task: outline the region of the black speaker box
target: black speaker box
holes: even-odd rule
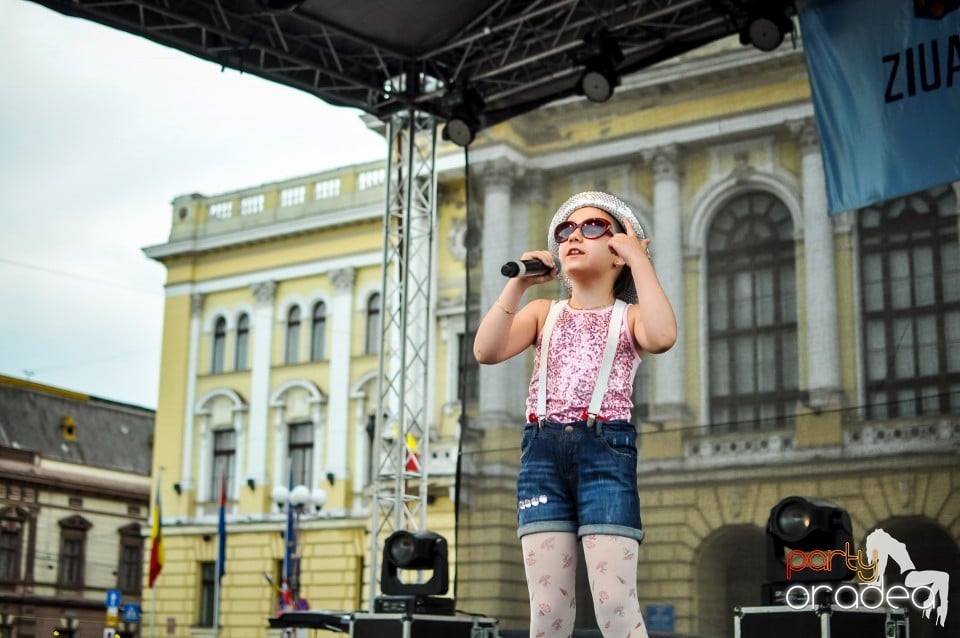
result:
[[[888,608],[846,610],[833,606],[826,606],[813,610],[808,608],[797,610],[785,605],[757,607],[738,607],[734,613],[735,638],[909,638],[908,621],[904,611]]]
[[[498,621],[492,618],[482,617],[456,617],[420,614],[400,614],[378,613],[370,614],[354,613],[349,630],[351,638],[499,638]]]

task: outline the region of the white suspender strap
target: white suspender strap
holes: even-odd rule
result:
[[[627,305],[624,301],[617,299],[612,310],[604,354],[599,371],[592,398],[588,411],[588,426],[593,426],[600,412],[614,361],[624,312]]]
[[[563,309],[567,304],[567,300],[562,300],[553,304],[547,316],[541,337],[539,364],[538,399],[537,400],[537,415],[539,423],[542,425],[546,418],[547,355],[553,330],[560,315]]]
[[[624,313],[627,305],[624,301],[618,299],[615,303],[611,315],[605,348],[588,413],[588,425],[593,426],[601,409],[603,400],[607,387],[615,356]],[[567,304],[566,300],[561,300],[553,304],[546,319],[541,337],[537,405],[537,418],[541,425],[546,419],[547,362],[551,336],[557,321],[563,309]]]

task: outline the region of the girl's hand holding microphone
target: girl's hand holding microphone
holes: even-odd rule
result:
[[[505,277],[521,279],[528,285],[547,282],[553,280],[557,274],[553,255],[549,251],[543,250],[541,251],[531,251],[523,253],[520,260],[507,262],[501,268],[501,272]]]

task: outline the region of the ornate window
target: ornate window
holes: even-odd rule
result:
[[[236,332],[235,370],[246,370],[249,366],[249,335],[250,329],[249,324],[250,322],[248,313],[244,313],[239,316],[237,323]]]
[[[875,419],[946,414],[960,412],[960,249],[958,245],[957,200],[950,188],[942,187],[864,209],[858,215],[863,321],[864,374],[866,394],[866,418]]]
[[[224,363],[226,339],[226,320],[222,317],[218,317],[215,323],[213,338],[213,345],[211,355],[211,373],[222,373],[224,370]]]
[[[299,361],[300,332],[301,324],[301,312],[299,306],[292,306],[289,310],[287,316],[286,344],[284,360],[286,364],[293,364]]]
[[[85,553],[87,532],[93,525],[81,516],[76,515],[60,521],[61,535],[58,580],[58,586],[65,588],[83,588],[85,579]]]
[[[226,478],[228,495],[233,493],[233,473],[236,455],[236,432],[231,429],[224,429],[213,432],[213,462],[209,488],[210,499],[214,500],[220,493],[220,481],[221,472]]]
[[[25,524],[28,519],[24,512],[12,507],[0,510],[0,582],[22,582],[22,573],[21,558],[23,554],[24,530]]]
[[[118,558],[117,587],[121,592],[139,596],[142,589],[143,541],[139,524],[133,523],[120,529],[120,554]]]
[[[288,454],[294,485],[305,485],[309,487],[313,485],[312,477],[313,457],[314,426],[312,422],[302,422],[289,424],[288,449]]]
[[[793,223],[788,210],[780,200],[767,193],[754,192],[731,199],[717,214],[711,225],[708,237],[708,309],[710,422],[715,432],[782,428],[793,423],[796,403],[800,397],[798,386],[798,358]]]
[[[310,361],[320,361],[324,359],[326,355],[325,350],[325,340],[327,320],[327,314],[326,305],[323,301],[319,301],[314,306],[312,316],[311,345]]]
[[[366,331],[365,354],[378,354],[380,349],[381,329],[380,323],[381,303],[381,297],[379,293],[373,293],[368,299],[366,313]]]

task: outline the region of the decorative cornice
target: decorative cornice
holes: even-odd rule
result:
[[[184,255],[191,255],[265,242],[347,224],[383,218],[382,204],[315,214],[304,217],[262,225],[182,240],[177,240],[162,244],[146,247],[142,249],[147,257],[159,261],[172,257]]]

